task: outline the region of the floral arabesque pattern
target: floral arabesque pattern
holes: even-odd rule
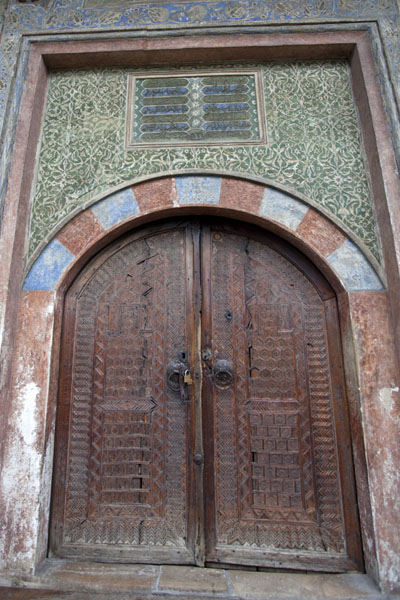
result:
[[[348,63],[341,61],[270,63],[262,66],[267,128],[267,145],[244,146],[124,149],[125,111],[128,70],[104,69],[56,72],[52,74],[44,124],[31,222],[30,257],[67,216],[113,188],[146,176],[188,170],[216,171],[261,177],[300,194],[344,226],[379,260],[380,253],[368,183],[349,80]]]
[[[30,35],[46,32],[56,39],[68,32],[133,30],[169,28],[212,27],[227,25],[238,27],[256,24],[287,26],[311,24],[312,29],[329,30],[334,22],[336,28],[347,28],[349,20],[357,27],[367,28],[370,35],[397,161],[400,168],[398,121],[398,100],[400,92],[399,62],[400,48],[399,8],[397,0],[305,0],[195,0],[188,2],[184,0],[144,2],[140,0],[38,0],[22,4],[17,0],[9,0],[1,16],[4,20],[1,37],[0,68],[0,122],[2,145],[0,160],[0,221],[7,188],[8,175],[16,127],[16,121],[23,87]]]

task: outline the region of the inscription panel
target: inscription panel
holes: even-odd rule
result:
[[[265,143],[265,117],[263,113],[261,74],[259,70],[244,71],[192,73],[168,75],[130,75],[128,82],[129,87],[126,140],[127,148],[133,148],[138,146],[166,146],[208,144],[220,144],[237,142],[256,144]]]

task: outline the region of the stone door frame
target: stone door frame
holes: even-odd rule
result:
[[[5,513],[4,551],[0,558],[0,568],[7,573],[29,574],[35,571],[47,554],[48,513],[53,455],[54,419],[57,391],[58,354],[63,295],[77,272],[95,252],[128,229],[144,223],[179,214],[218,214],[257,224],[284,237],[305,253],[327,277],[338,297],[362,531],[367,572],[386,590],[394,589],[399,576],[394,561],[399,554],[394,507],[398,474],[396,468],[396,421],[391,411],[398,394],[396,367],[399,353],[400,304],[397,300],[400,294],[399,260],[400,220],[397,204],[399,193],[394,156],[374,67],[367,33],[347,31],[342,33],[217,35],[123,39],[78,40],[80,35],[70,36],[70,41],[32,42],[18,125],[3,222],[4,245],[1,290],[5,306],[3,325],[3,356],[4,391],[2,405],[3,474],[0,504]],[[340,242],[336,249],[313,245],[314,229],[326,240],[331,241],[333,224],[309,207],[295,227],[260,212],[261,199],[256,211],[252,211],[240,186],[258,186],[262,184],[227,177],[224,184],[237,192],[230,195],[235,201],[233,206],[220,194],[218,207],[171,201],[173,184],[165,182],[157,205],[145,204],[149,193],[142,188],[143,210],[107,229],[101,226],[87,244],[77,240],[76,252],[51,289],[22,289],[26,273],[24,261],[36,152],[45,100],[47,73],[51,68],[126,65],[147,67],[161,55],[165,63],[176,63],[238,59],[257,60],[312,58],[316,59],[345,58],[350,61],[355,99],[359,110],[379,228],[381,232],[387,279],[387,291],[368,288],[357,291],[351,289],[333,264],[332,254],[347,242],[346,233],[337,230]],[[54,235],[59,240],[66,228],[81,230],[81,219],[91,220],[90,207]],[[136,187],[155,185],[163,179],[136,183]],[[385,447],[379,457],[375,446],[385,438]],[[209,173],[179,174],[207,178]],[[252,189],[249,194],[262,192]]]

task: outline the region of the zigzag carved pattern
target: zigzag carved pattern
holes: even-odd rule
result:
[[[293,340],[298,384],[297,389],[297,394],[299,405],[299,425],[300,451],[302,459],[301,467],[302,475],[303,503],[306,514],[303,518],[316,518],[316,495],[313,466],[313,460],[311,430],[311,425],[309,415],[309,406],[310,398],[308,397],[306,385],[308,375],[306,365],[304,347],[304,329],[302,309],[302,304],[295,303],[290,305],[293,330]]]
[[[329,369],[329,359],[326,336],[324,312],[322,306],[304,306],[305,320],[305,329],[308,359],[309,384],[311,403],[313,437],[315,452],[315,465],[321,523],[321,534],[327,549],[341,552],[345,550],[343,520],[341,509],[336,444],[333,422],[332,396]]]
[[[224,533],[230,526],[231,521],[238,518],[238,507],[236,490],[237,464],[236,452],[232,448],[232,444],[236,444],[235,429],[235,424],[232,416],[235,412],[235,405],[238,400],[236,395],[237,377],[235,372],[235,393],[232,393],[232,389],[226,391],[214,389],[214,403],[215,453],[216,503],[218,512],[217,527],[217,539],[225,538]],[[224,316],[225,311],[229,308],[233,315],[233,320],[241,319],[241,312],[236,310],[235,299],[232,284],[232,264],[228,262],[230,258],[224,251],[225,245],[225,239],[219,235],[213,241],[213,247],[215,252],[213,256],[211,277],[212,285],[212,333],[214,360],[223,359],[228,360],[234,365],[235,358],[231,330],[232,324],[228,324]]]
[[[64,543],[73,543],[80,536],[80,532],[83,527],[88,531],[89,525],[89,497],[91,468],[90,459],[91,449],[90,445],[91,423],[91,411],[94,383],[94,375],[91,356],[95,353],[95,334],[96,328],[95,317],[98,310],[97,301],[103,291],[115,277],[117,266],[126,265],[126,261],[122,256],[114,255],[93,276],[77,301],[77,313],[76,320],[71,405],[71,431],[68,452],[68,461],[66,495],[66,506],[64,520]],[[127,255],[127,248],[123,254]]]
[[[320,409],[324,412],[324,404],[316,400],[316,392],[320,394],[322,382],[318,379],[317,372],[310,380],[310,395],[306,384],[308,370],[314,367],[307,362],[306,344],[313,344],[320,363],[329,378],[329,360],[326,352],[321,351],[320,333],[312,340],[307,318],[317,307],[319,312],[323,310],[321,300],[312,285],[295,267],[271,250],[254,242],[246,243],[246,254],[242,253],[243,240],[236,238],[232,241],[226,236],[224,247],[225,254],[232,255],[231,259],[220,260],[221,249],[213,256],[223,277],[213,280],[213,285],[228,288],[228,303],[219,291],[218,301],[230,307],[234,317],[233,323],[238,325],[233,342],[235,350],[235,399],[237,411],[236,434],[232,439],[237,448],[238,496],[240,500],[240,515],[234,516],[231,511],[224,514],[224,508],[230,496],[231,502],[235,506],[236,487],[223,493],[217,490],[218,536],[219,544],[271,548],[311,550],[321,552],[341,550],[340,542],[335,544],[335,525],[325,528],[332,516],[328,514],[323,525],[317,521],[317,507],[330,506],[331,500],[324,498],[329,489],[328,476],[314,480],[313,461],[313,445],[322,469],[332,474],[332,470],[326,468],[336,453],[335,446],[329,447],[327,458],[325,448],[326,440],[316,441],[317,428],[314,424],[314,415],[318,415]],[[286,328],[290,323],[291,333],[287,330],[284,334],[292,336],[297,396],[287,406],[297,405],[299,451],[301,456],[302,509],[276,507],[257,508],[253,505],[249,473],[249,435],[248,410],[257,399],[247,401],[247,363],[242,359],[248,355],[247,346],[256,341],[256,332],[252,333],[260,324],[257,320],[257,302],[264,305],[288,306],[285,310]],[[216,412],[217,442],[228,430],[226,422],[233,414],[220,392],[219,404],[220,410]],[[218,470],[232,471],[226,459],[228,450],[216,449],[217,457],[221,463],[217,470],[217,486],[229,484],[231,478],[227,473],[219,474]],[[272,405],[268,409],[268,414],[290,414],[284,407],[284,392],[281,401],[279,394],[273,396],[276,404],[282,404],[283,413],[277,412]],[[320,328],[325,343],[325,322],[319,322],[316,328]],[[238,315],[243,314],[248,329],[247,335]],[[332,423],[332,414],[329,406],[327,414]],[[216,348],[223,338],[221,335],[216,341]],[[225,342],[224,351],[231,346]],[[260,399],[258,410],[263,406]],[[303,305],[307,315],[303,315]],[[310,401],[312,416],[310,421]]]
[[[246,301],[252,301],[252,320],[258,329],[258,335],[247,332],[248,345],[252,344],[255,357],[252,362],[259,366],[258,372],[262,374],[263,366],[273,364],[279,369],[272,355],[281,342],[284,349],[289,342],[288,336],[290,336],[297,362],[288,367],[296,371],[296,400],[298,408],[298,424],[299,450],[302,457],[301,464],[301,476],[303,503],[303,510],[289,510],[282,507],[262,509],[254,505],[251,494],[242,497],[243,516],[263,518],[286,521],[287,519],[303,521],[309,521],[315,512],[315,506],[312,463],[310,428],[308,416],[308,405],[305,385],[306,377],[303,344],[303,328],[300,303],[292,301],[294,294],[285,281],[277,283],[270,273],[276,268],[274,255],[270,256],[266,249],[258,246],[250,256],[262,257],[262,261],[253,259],[248,262],[246,270]],[[271,315],[280,315],[279,306],[287,306],[285,317],[285,326],[291,328],[292,333],[278,333],[278,324],[275,317],[268,323],[261,323],[257,309],[258,301],[263,306],[270,307]],[[260,282],[267,282],[268,296],[264,298],[259,294]],[[287,270],[287,265],[280,260],[280,278]],[[276,398],[283,398],[281,411],[285,404],[285,390]],[[269,347],[262,345],[262,339],[267,336]],[[237,336],[244,336],[244,331],[238,331]],[[264,394],[268,394],[269,390],[265,388]],[[263,305],[263,301],[268,301],[268,305]],[[267,324],[269,331],[264,331]],[[262,326],[262,335],[259,331]],[[281,414],[284,419],[286,414]]]
[[[243,257],[234,253],[236,265],[231,262],[233,268],[232,287],[236,313],[242,314],[244,318],[235,320],[234,343],[236,350],[235,356],[236,374],[236,387],[235,391],[238,395],[239,400],[237,404],[237,447],[239,491],[239,519],[242,519],[252,502],[251,458],[250,425],[247,407],[248,391],[248,377],[249,373],[248,360],[248,346],[245,333],[246,329],[251,331],[254,326],[249,306],[254,302],[255,298],[253,273],[243,265]],[[239,259],[242,264],[238,267]]]
[[[304,550],[325,551],[318,526],[316,524],[304,525],[292,523],[290,525],[271,523],[266,526],[260,527],[260,523],[249,520],[245,520],[237,523],[226,535],[229,545],[238,546],[245,546],[252,549],[260,548],[264,549],[291,550]]]
[[[166,545],[171,538],[171,531],[167,523],[159,519],[155,523],[148,520],[144,520],[133,518],[127,527],[126,519],[108,519],[104,518],[100,523],[89,519],[83,522],[79,519],[71,519],[71,530],[68,537],[69,543],[76,544],[108,544],[112,539],[114,544],[130,546],[135,545],[154,547],[162,547]],[[184,547],[186,540],[174,540],[174,546]],[[157,535],[155,538],[154,529],[157,528]]]
[[[97,312],[96,343],[95,347],[92,422],[91,470],[89,515],[115,516],[114,504],[118,505],[118,515],[132,515],[132,502],[148,504],[148,480],[141,471],[146,468],[145,458],[149,459],[146,448],[141,452],[142,457],[136,456],[136,463],[130,469],[138,475],[127,488],[128,477],[120,476],[118,485],[118,475],[121,470],[121,465],[114,470],[114,478],[109,477],[113,473],[112,465],[108,465],[108,477],[104,477],[103,472],[104,467],[102,457],[104,453],[105,433],[104,415],[122,408],[119,401],[122,397],[126,398],[125,414],[127,420],[139,423],[146,417],[142,412],[133,410],[133,403],[129,402],[128,394],[138,393],[143,378],[138,377],[137,363],[143,352],[141,340],[137,334],[140,325],[138,315],[128,314],[127,309],[136,307],[140,316],[142,305],[134,303],[132,295],[137,293],[132,286],[132,279],[138,285],[145,275],[143,271],[148,270],[148,263],[144,262],[145,268],[136,266],[125,249],[115,261],[122,271],[101,293]],[[128,434],[123,441],[127,453],[132,444],[143,443],[143,437],[134,439]],[[152,511],[150,507],[140,506],[139,511],[142,517]],[[104,492],[103,487],[108,484],[114,491]],[[125,488],[118,493],[117,486],[123,484]],[[127,359],[129,363],[129,369],[123,367]],[[151,273],[146,272],[146,276],[151,281]],[[135,450],[133,454],[138,455],[141,451]],[[105,414],[105,404],[109,405]],[[142,489],[136,491],[139,484]],[[108,374],[106,383],[106,367]]]
[[[188,475],[187,470],[188,430],[186,424],[189,420],[190,402],[182,403],[180,395],[171,391],[164,385],[164,393],[167,405],[165,429],[166,449],[165,455],[166,471],[173,474],[173,485],[164,486],[165,500],[164,521],[167,528],[165,544],[174,540],[175,545],[184,545],[188,509],[187,502],[188,495],[187,482]],[[186,269],[182,261],[182,255],[186,254],[186,250],[183,237],[174,234],[172,244],[182,251],[169,254],[168,272],[173,274],[166,287],[166,305],[171,306],[177,306],[179,310],[168,310],[164,317],[166,321],[165,332],[166,340],[165,344],[166,350],[164,366],[178,357],[182,351],[188,352],[187,342],[189,335],[186,329],[186,292],[185,287],[182,283],[186,277]]]
[[[294,350],[295,360],[296,383],[297,381],[296,398],[298,405],[298,419],[300,450],[302,457],[301,465],[303,502],[305,512],[295,512],[299,520],[306,521],[315,518],[315,510],[316,506],[313,473],[308,398],[305,384],[307,376],[304,351],[304,329],[302,315],[302,303],[306,301],[315,300],[316,292],[307,279],[292,265],[285,260],[282,256],[260,244],[253,242],[248,247],[254,251],[248,253],[252,258],[247,270],[254,275],[247,274],[248,280],[253,282],[253,291],[249,290],[248,296],[258,299],[255,304],[273,306],[278,308],[287,306],[285,322],[289,319]],[[278,520],[285,520],[289,518],[287,512],[279,510],[275,511],[268,510],[266,514],[271,518]],[[263,335],[271,335],[271,331],[263,331]],[[258,321],[254,313],[253,320]],[[289,284],[294,281],[296,282],[294,286]],[[283,324],[286,328],[289,323]],[[269,285],[264,285],[267,280]],[[262,514],[257,511],[257,515]]]
[[[102,438],[103,420],[103,410],[99,410],[99,406],[104,397],[105,365],[105,358],[106,344],[105,339],[107,323],[107,306],[104,301],[100,301],[97,312],[95,342],[95,347],[93,377],[93,394],[91,443],[90,473],[88,514],[92,515],[98,511],[100,501],[101,487]]]
[[[168,291],[164,273],[169,270],[172,277],[184,282],[183,261],[182,232],[171,232],[130,244],[109,258],[92,277],[78,300],[77,335],[75,341],[75,354],[71,427],[72,432],[69,453],[69,486],[65,535],[65,543],[142,545],[151,547],[167,545],[186,546],[186,518],[183,510],[171,509],[167,518],[162,518],[166,497],[164,486],[165,477],[172,482],[174,475],[174,465],[170,465],[170,474],[165,476],[165,455],[174,451],[165,450],[167,443],[176,441],[175,433],[186,427],[186,420],[180,410],[181,420],[167,437],[165,423],[177,420],[177,414],[169,416],[165,402],[165,346],[179,328],[185,334],[183,323],[177,323],[177,317],[168,324],[170,331],[166,332],[165,302],[172,306],[173,297],[166,299]],[[117,427],[131,432],[121,439],[125,446],[121,451],[137,455],[142,454],[142,462],[131,462],[118,467],[116,481],[123,481],[122,491],[102,492],[102,456],[104,452],[105,428],[104,418],[107,413],[109,431],[115,421]],[[103,497],[122,498],[125,492],[124,484],[131,472],[134,481],[142,480],[146,486],[151,479],[151,498],[143,504],[100,503]],[[151,440],[139,451],[128,445],[139,429],[142,441],[149,433]],[[178,489],[181,494],[178,504],[184,507],[186,494],[186,471],[183,471]],[[135,332],[139,326],[143,328],[145,346],[138,346]],[[118,343],[117,359],[110,360],[110,350],[114,338]],[[143,352],[151,362],[151,369],[143,370]],[[184,432],[185,443],[180,450],[186,458],[188,436]],[[125,425],[118,426],[124,413],[127,417]],[[107,464],[107,476],[112,475],[112,464]],[[177,459],[181,467],[186,463],[180,455]],[[151,468],[151,478],[145,480],[149,468]],[[186,345],[177,339],[180,349]],[[116,422],[112,415],[122,416]],[[125,337],[124,330],[128,325],[129,329]],[[177,312],[184,319],[179,306]],[[144,397],[151,388],[151,396]],[[136,389],[132,397],[132,385]],[[146,460],[151,452],[152,460]]]
[[[87,518],[86,508],[88,500],[87,483],[89,474],[90,438],[90,414],[88,410],[88,400],[91,396],[92,384],[92,372],[85,359],[86,354],[92,352],[95,326],[94,315],[94,303],[92,299],[88,299],[87,305],[79,305],[77,312],[77,319],[75,329],[75,348],[73,362],[74,375],[71,393],[72,403],[69,456],[66,479],[67,483],[66,504],[63,532],[65,542],[71,541],[71,532],[76,526],[76,517],[81,521]]]
[[[163,482],[165,448],[166,444],[164,429],[166,420],[165,391],[165,341],[166,330],[165,313],[165,306],[158,300],[165,297],[165,269],[160,257],[147,262],[143,275],[145,282],[149,281],[151,271],[151,280],[154,291],[153,295],[154,301],[152,306],[153,312],[153,319],[152,372],[153,395],[156,407],[153,413],[152,424],[152,480],[151,485],[152,509],[155,515],[161,516],[163,512],[164,495]],[[147,528],[147,544],[157,543],[158,537],[157,526],[152,525]],[[149,250],[150,255],[156,252],[155,248],[150,245]]]

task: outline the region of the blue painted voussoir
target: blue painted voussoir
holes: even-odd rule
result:
[[[91,208],[99,221],[106,230],[111,227],[135,215],[139,212],[138,204],[131,188],[127,188],[109,196],[93,205]]]
[[[221,185],[221,177],[213,176],[180,176],[175,178],[178,200],[179,204],[183,205],[190,204],[212,204],[217,205],[219,204]]]
[[[260,207],[259,212],[263,217],[267,217],[282,224],[290,229],[295,230],[301,222],[307,212],[309,207],[304,203],[283,192],[273,188],[267,187],[265,190]]]
[[[74,258],[74,255],[62,244],[55,238],[47,245],[31,268],[25,280],[23,287],[24,290],[54,290],[57,284],[65,270]]]
[[[327,258],[329,262],[335,270],[347,291],[378,291],[384,289],[382,282],[369,262],[355,244],[349,240],[347,240]]]

